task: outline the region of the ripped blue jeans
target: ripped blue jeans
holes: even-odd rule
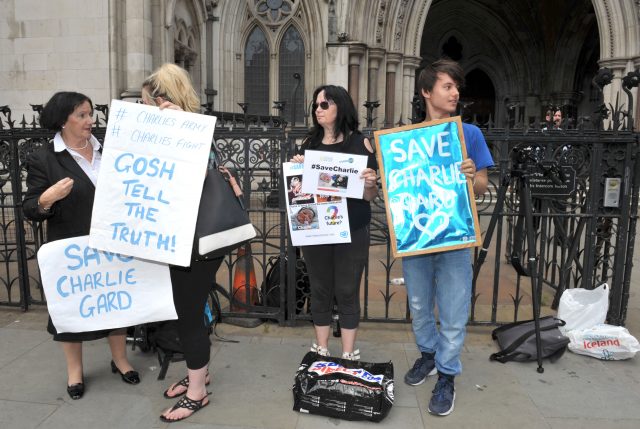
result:
[[[422,352],[435,353],[436,368],[441,374],[458,375],[462,370],[460,355],[465,337],[471,299],[472,275],[471,250],[467,248],[458,250],[403,258],[403,271],[412,319],[412,326],[418,348]],[[440,330],[436,324],[435,309],[437,305]]]

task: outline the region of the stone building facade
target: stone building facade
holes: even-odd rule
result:
[[[379,103],[374,126],[388,126],[411,121],[416,75],[425,64],[445,55],[458,60],[466,70],[468,84],[462,100],[466,114],[480,120],[532,122],[539,120],[547,106],[557,106],[574,119],[592,114],[593,107],[603,101],[590,82],[600,66],[613,70],[614,82],[605,89],[604,101],[615,105],[623,75],[640,68],[640,0],[520,0],[516,1],[486,0],[126,0],[0,0],[0,105],[10,105],[14,119],[34,114],[29,105],[43,103],[57,90],[76,90],[87,94],[97,103],[108,103],[112,98],[136,99],[143,78],[162,62],[175,62],[189,70],[203,100],[217,111],[240,111],[239,102],[247,103],[249,113],[285,115],[290,122],[304,123],[313,89],[324,82],[346,86],[364,118],[366,101]]]

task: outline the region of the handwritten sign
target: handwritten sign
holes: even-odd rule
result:
[[[111,108],[93,209],[90,237],[90,245],[99,249],[187,267],[190,262],[198,208],[207,165],[216,118],[209,116],[167,109],[161,111],[156,107],[113,100]]]
[[[283,167],[284,178],[287,189],[287,196],[286,201],[290,234],[293,246],[298,246],[339,243],[350,243],[351,239],[346,199],[340,196],[311,194],[304,192],[303,174],[304,168],[302,163],[284,162]]]
[[[309,193],[332,195],[362,199],[364,191],[364,179],[360,178],[360,173],[367,167],[367,157],[362,155],[310,150],[305,150],[304,169],[303,174],[305,178],[304,184],[302,190]]]
[[[81,332],[124,327],[151,322],[178,318],[173,303],[169,267],[164,264],[144,261],[128,256],[98,250],[89,246],[88,235],[45,243],[38,252],[38,261],[50,316],[58,332]]]
[[[374,132],[388,220],[394,256],[399,257],[477,246],[482,244],[472,185],[460,171],[460,165],[467,155],[460,118],[456,117]]]

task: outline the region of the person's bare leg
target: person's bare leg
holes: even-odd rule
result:
[[[134,369],[129,362],[127,358],[126,351],[126,330],[118,330],[110,334],[108,338],[109,345],[111,350],[112,358],[118,369],[124,374]]]
[[[349,329],[341,328],[341,335],[342,349],[343,353],[353,353],[356,339],[357,329]]]
[[[188,390],[184,385],[178,384],[183,380],[179,380],[171,385],[167,390],[166,394],[171,398],[177,397],[183,394]],[[209,384],[211,377],[209,372],[207,371],[205,375],[205,386]]]
[[[189,399],[200,401],[208,395],[205,384],[208,365],[196,370],[188,369],[189,385],[186,395]],[[194,411],[184,408],[178,408],[172,411],[169,407],[163,414],[164,417],[171,420],[180,420],[191,415]],[[208,398],[203,400],[203,405],[208,404],[209,400]]]
[[[67,385],[70,386],[74,384],[81,383],[83,382],[83,373],[82,350],[82,342],[61,342],[66,361],[68,377]]]
[[[314,325],[315,332],[316,338],[316,343],[319,347],[328,348],[328,344],[330,333],[330,326],[320,326]]]

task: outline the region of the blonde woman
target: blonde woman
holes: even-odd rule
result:
[[[178,316],[178,331],[187,366],[187,376],[170,386],[164,393],[165,398],[174,398],[181,397],[175,405],[164,412],[159,418],[165,422],[174,422],[184,419],[210,403],[206,386],[210,381],[208,366],[210,355],[210,343],[207,328],[204,323],[204,309],[209,290],[223,258],[207,261],[196,261],[193,256],[189,267],[171,266],[170,271],[174,302]],[[200,103],[187,72],[176,65],[167,63],[161,66],[144,81],[142,88],[142,97],[145,104],[157,106],[161,109],[172,109],[198,113],[200,107]]]

